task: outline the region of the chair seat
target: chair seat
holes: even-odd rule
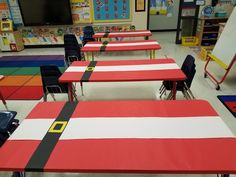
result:
[[[18,112],[12,111],[3,111],[1,112],[0,113],[0,131],[1,133],[5,133],[5,132],[9,131],[10,128],[11,130],[12,123],[17,120],[14,119],[17,113]]]
[[[166,90],[172,90],[173,86],[173,82],[171,81],[163,81],[163,85],[165,86]],[[184,85],[184,81],[177,81],[176,90],[179,91],[183,91]]]

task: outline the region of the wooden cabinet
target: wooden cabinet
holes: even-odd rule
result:
[[[220,36],[223,31],[224,28],[226,23],[219,23],[219,27],[218,40]]]
[[[11,32],[0,32],[0,50],[3,51],[20,51],[24,49],[24,46],[22,37],[20,32],[18,31],[15,31]]]
[[[223,23],[227,21],[227,18],[208,17],[207,17],[202,17],[198,19],[198,23],[196,36],[199,38],[199,45],[202,46],[214,46],[216,43],[218,38],[219,28],[219,23]]]

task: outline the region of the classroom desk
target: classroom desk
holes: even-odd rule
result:
[[[126,31],[110,32],[98,32],[93,35],[93,38],[98,39],[96,40],[101,41],[102,38],[109,38],[126,37],[147,37],[152,36],[152,34],[150,30],[136,30],[132,31]]]
[[[0,91],[0,98],[2,101],[2,102],[6,108],[7,110],[7,104],[1,92],[1,88]],[[0,81],[5,77],[2,75],[0,75]]]
[[[236,139],[224,122],[207,101],[199,100],[178,100],[174,101],[166,100],[137,100],[135,101],[99,101],[63,102],[40,102],[36,106],[0,149],[0,170],[5,171],[75,172],[98,173],[166,173],[201,174],[205,173],[212,174],[236,174]]]
[[[86,53],[86,59],[89,60],[90,60],[90,56],[92,57],[92,61],[94,61],[94,52],[116,52],[135,51],[150,51],[150,59],[154,59],[155,57],[155,51],[161,49],[161,47],[159,43],[155,40],[132,40],[128,41],[115,41],[107,42],[109,41],[101,42],[87,42],[81,49],[81,51]]]
[[[170,80],[174,82],[173,87],[173,99],[177,98],[176,97],[176,81],[186,79],[185,75],[180,68],[173,59],[157,59],[153,60],[126,60],[104,61],[76,61],[72,63],[62,75],[59,79],[59,82],[68,83],[69,87],[69,97],[71,101],[73,101],[72,90],[72,82],[80,82],[81,84],[82,96],[83,94],[83,82],[120,82],[143,81],[151,81],[166,80]]]

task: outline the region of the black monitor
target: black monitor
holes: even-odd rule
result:
[[[70,0],[19,0],[19,3],[23,20],[25,26],[32,26],[53,25],[68,25],[73,23],[72,20],[71,9],[70,4]]]

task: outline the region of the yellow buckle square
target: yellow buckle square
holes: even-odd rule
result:
[[[86,71],[93,71],[95,67],[88,67],[87,66]]]
[[[64,130],[68,122],[66,121],[55,121],[51,126],[48,132],[53,133],[62,133]],[[57,125],[62,126],[58,129],[54,129],[57,127],[55,126],[59,126]]]

